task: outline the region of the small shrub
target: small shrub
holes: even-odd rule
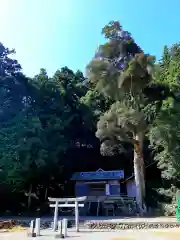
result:
[[[165,204],[163,207],[163,212],[165,216],[175,216],[176,212],[176,204]]]

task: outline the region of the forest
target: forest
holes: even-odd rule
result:
[[[43,214],[47,212],[49,196],[60,197],[73,195],[73,187],[70,179],[73,172],[88,171],[94,171],[100,168],[107,170],[124,169],[126,178],[134,174],[136,183],[139,207],[145,205],[157,208],[163,206],[170,207],[174,205],[176,192],[180,185],[179,179],[180,171],[180,128],[179,124],[180,110],[180,43],[175,43],[171,46],[165,46],[159,61],[149,53],[144,52],[128,31],[124,30],[119,22],[112,21],[101,30],[106,42],[98,47],[84,71],[73,71],[66,66],[56,71],[52,77],[48,76],[46,69],[42,67],[35,77],[29,77],[24,74],[20,64],[13,56],[16,50],[8,48],[4,43],[0,43],[0,175],[0,213],[6,215],[23,214],[27,212],[39,211]],[[163,209],[171,214],[175,210],[167,210]]]

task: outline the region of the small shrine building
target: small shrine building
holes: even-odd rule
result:
[[[134,178],[124,179],[124,170],[105,171],[102,169],[98,169],[97,171],[91,172],[78,172],[74,173],[71,179],[71,180],[75,182],[75,195],[76,197],[85,196],[89,196],[87,197],[94,196],[98,197],[103,196],[117,196],[126,195],[131,197],[135,197],[136,195],[136,190],[134,180]]]

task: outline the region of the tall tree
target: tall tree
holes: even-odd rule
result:
[[[28,88],[27,90],[28,79],[23,75],[21,71],[21,67],[17,60],[13,59],[13,54],[15,54],[15,50],[6,48],[1,42],[0,44],[0,104],[1,108],[0,113],[0,121],[7,121],[11,118],[13,118],[16,114],[18,112],[22,111],[24,108],[28,98]]]
[[[88,67],[89,81],[94,84],[96,89],[112,99],[114,103],[112,104],[110,108],[100,119],[98,126],[97,135],[104,144],[116,144],[120,141],[129,142],[134,145],[134,172],[137,192],[136,200],[142,215],[145,204],[144,200],[145,196],[144,167],[144,163],[142,154],[143,146],[143,140],[149,124],[152,120],[158,107],[162,100],[159,94],[157,99],[152,97],[151,89],[155,89],[155,93],[160,93],[159,89],[153,85],[153,78],[152,71],[154,64],[155,58],[147,54],[144,54],[134,41],[129,33],[123,30],[119,23],[115,22],[111,22],[110,24],[104,27],[103,32],[108,41],[107,43],[100,47],[100,54],[92,60]],[[149,119],[149,115],[153,117]]]
[[[20,72],[21,68],[20,64],[17,61],[17,60],[10,58],[9,54],[10,55],[11,55],[15,54],[15,50],[13,49],[6,48],[1,42],[0,44],[0,75],[1,77],[10,76],[14,76],[15,74]]]
[[[179,180],[180,165],[179,158],[179,149],[180,137],[179,133],[180,129],[179,123],[180,107],[180,90],[179,77],[180,73],[179,69],[180,65],[180,44],[176,44],[169,48],[165,46],[162,58],[157,69],[156,80],[162,84],[166,84],[169,88],[171,93],[169,98],[163,102],[163,105],[159,113],[150,130],[149,136],[152,143],[156,151],[155,158],[157,162],[157,166],[161,169],[162,177],[166,184],[159,190],[163,195],[169,198],[174,201],[175,199],[175,192],[179,187],[180,189]]]

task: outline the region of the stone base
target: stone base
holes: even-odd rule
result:
[[[36,233],[32,233],[28,232],[27,235],[29,237],[36,237]]]
[[[57,234],[56,236],[55,234],[55,239],[62,238],[64,238],[64,235],[62,234]]]

